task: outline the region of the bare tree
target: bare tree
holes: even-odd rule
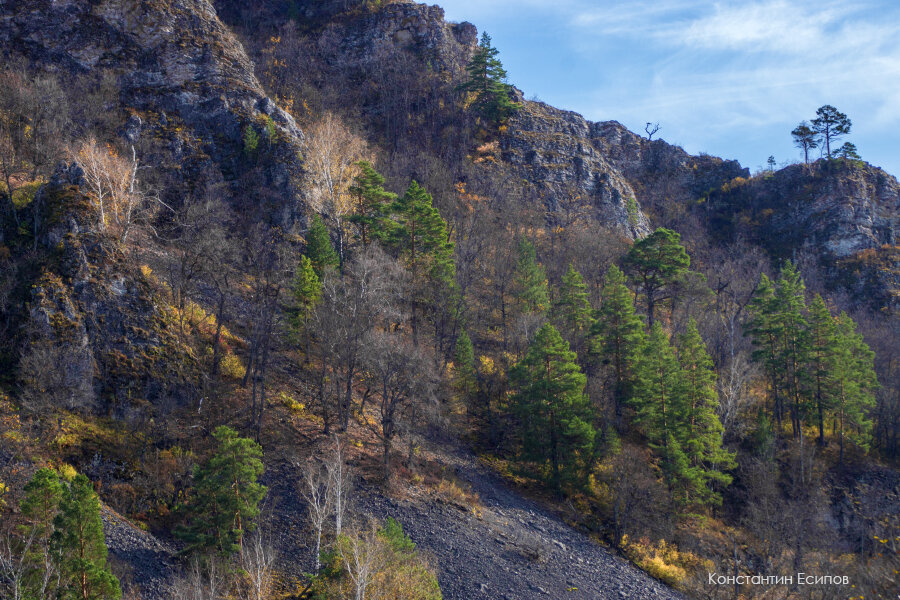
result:
[[[371,522],[365,529],[353,532],[346,538],[345,545],[341,553],[345,568],[350,579],[353,596],[353,600],[366,600],[366,594],[374,583],[375,577],[382,565],[384,555],[383,542],[377,531],[375,523]]]
[[[227,586],[222,567],[217,559],[209,558],[204,561],[196,557],[190,564],[187,571],[174,581],[171,587],[171,591],[173,600],[221,600],[224,596]]]
[[[79,144],[75,150],[70,150],[70,157],[82,168],[84,183],[98,216],[97,227],[103,232],[111,223],[116,227],[120,241],[125,242],[133,226],[138,222],[148,224],[157,207],[164,205],[156,192],[142,184],[139,178],[140,166],[135,149],[131,147],[131,158],[124,158],[110,145],[102,146],[92,136]]]
[[[263,414],[266,402],[266,379],[272,347],[276,339],[275,333],[280,322],[279,300],[286,281],[286,246],[280,231],[262,224],[257,224],[251,228],[244,245],[244,270],[250,278],[251,295],[250,300],[250,333],[248,337],[250,348],[247,370],[244,379],[244,385],[250,384],[251,394],[251,421],[255,425],[257,441],[261,433]]]
[[[377,420],[371,423],[366,418],[362,419],[381,441],[383,450],[383,466],[385,481],[390,478],[390,454],[394,438],[401,429],[403,420],[409,421],[418,408],[417,404],[428,404],[435,401],[435,393],[438,381],[433,362],[425,353],[423,349],[395,334],[373,331],[367,337],[365,345],[366,350],[365,365],[368,387],[374,391],[373,400]]]
[[[20,363],[20,374],[22,385],[21,402],[27,410],[38,413],[48,409],[64,408],[70,410],[86,410],[95,406],[96,398],[93,386],[93,358],[86,340],[75,340],[71,343],[64,343],[44,338],[38,338],[30,343],[23,353]]]
[[[32,546],[36,540],[37,531],[34,527],[23,536],[15,536],[12,531],[7,530],[0,539],[0,593],[10,600],[23,600],[25,592],[23,588],[27,576],[32,567],[29,557],[32,551]]]
[[[351,468],[346,462],[344,444],[340,437],[335,436],[333,448],[326,462],[326,466],[333,505],[333,512],[335,523],[335,536],[341,536],[344,521],[349,509],[349,501],[353,483],[353,472]]]
[[[354,384],[357,380],[361,364],[361,356],[367,333],[375,326],[390,327],[400,322],[403,317],[399,309],[406,284],[406,275],[402,268],[377,247],[371,245],[350,263],[347,276],[326,275],[323,285],[322,299],[314,315],[312,325],[313,335],[320,354],[335,373],[331,380],[334,387],[332,397],[322,387],[319,392],[323,402],[320,407],[327,431],[331,416],[335,416],[340,430],[346,430],[351,412]]]
[[[243,593],[241,597],[245,600],[265,600],[270,597],[274,583],[274,568],[276,556],[275,550],[265,539],[262,532],[258,529],[247,538],[242,545],[240,558],[241,566],[246,576],[246,584],[243,588]]]
[[[300,495],[307,505],[307,517],[315,535],[314,562],[316,574],[321,569],[320,557],[323,535],[326,523],[333,513],[333,496],[330,475],[317,460],[312,459],[302,468],[302,476],[299,486]]]
[[[318,121],[312,124],[307,130],[308,140],[306,146],[305,162],[311,187],[310,203],[316,211],[324,214],[331,222],[338,236],[338,250],[341,273],[344,269],[345,253],[346,217],[353,211],[353,202],[348,190],[359,171],[356,163],[366,158],[367,147],[364,140],[350,131],[336,116],[328,112]]]

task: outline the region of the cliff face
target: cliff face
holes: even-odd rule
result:
[[[576,113],[557,109],[540,102],[524,102],[522,108],[511,120],[501,142],[503,160],[535,187],[550,211],[559,210],[562,204],[573,202],[580,206],[588,207],[593,218],[630,238],[646,235],[651,231],[649,222],[640,210],[636,192],[620,171],[609,162],[601,149],[595,145],[591,135],[592,124]]]
[[[265,184],[290,197],[296,194],[294,179],[299,169],[299,152],[302,135],[291,117],[266,96],[240,43],[219,20],[212,5],[206,0],[143,1],[139,0],[0,0],[0,43],[7,48],[49,68],[76,74],[108,73],[116,78],[121,104],[132,116],[123,127],[130,142],[144,135],[160,141],[167,155],[159,158],[157,166],[172,172],[183,171],[183,181],[210,167],[220,170],[228,181],[242,169],[243,133],[250,126],[264,137],[267,128],[276,132],[277,142],[261,166]]]

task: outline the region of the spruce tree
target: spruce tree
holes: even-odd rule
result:
[[[613,264],[606,273],[600,295],[600,306],[595,315],[595,321],[591,328],[593,350],[610,369],[612,380],[612,391],[616,416],[620,416],[622,407],[630,395],[630,385],[633,379],[633,369],[637,351],[643,343],[645,335],[643,322],[635,312],[632,294],[626,284],[626,277],[620,269]]]
[[[549,469],[549,481],[558,492],[564,483],[575,482],[586,476],[595,436],[591,406],[584,392],[586,378],[577,364],[575,353],[570,351],[567,343],[552,324],[546,323],[537,333],[524,358],[512,368],[509,375],[513,394],[510,407],[518,420],[524,458]]]
[[[879,386],[874,367],[874,354],[856,331],[854,321],[843,311],[836,320],[836,329],[829,383],[833,397],[833,406],[840,446],[839,461],[843,463],[845,442],[848,438],[855,444],[864,450],[868,450],[871,436],[872,422],[869,415],[876,402],[874,395]]]
[[[322,290],[322,284],[316,273],[311,259],[304,255],[301,259],[300,264],[295,275],[292,287],[293,302],[291,318],[291,324],[296,334],[302,333],[305,337],[305,362],[309,361],[311,346],[311,337],[308,325],[314,309],[321,298]]]
[[[468,80],[459,86],[458,90],[472,95],[471,107],[478,112],[481,116],[497,125],[501,125],[520,108],[519,104],[510,99],[511,86],[506,83],[507,74],[498,57],[499,51],[493,47],[490,36],[484,32],[471,60],[466,67]]]
[[[229,556],[241,547],[244,533],[255,529],[253,520],[259,513],[258,504],[267,492],[267,488],[256,481],[263,471],[261,447],[251,439],[241,437],[232,429],[226,426],[220,426],[212,433],[218,444],[215,454],[194,472],[194,490],[187,507],[188,523],[176,533],[187,543],[184,552],[203,554],[213,552]]]
[[[518,258],[514,276],[515,296],[523,313],[543,313],[550,307],[547,278],[544,269],[537,260],[534,245],[524,237],[521,237],[518,244]]]
[[[333,246],[329,233],[320,216],[316,214],[311,219],[306,238],[306,255],[311,261],[316,274],[320,281],[323,280],[326,272],[339,266],[339,257]]]
[[[687,272],[690,265],[690,259],[684,247],[680,242],[680,235],[674,231],[664,228],[659,228],[646,238],[636,241],[625,257],[624,264],[626,271],[634,274],[636,282],[639,284],[647,305],[648,324],[652,327],[658,302],[671,298],[674,291],[673,286]]]
[[[808,377],[809,396],[812,398],[818,430],[818,443],[821,447],[825,444],[824,431],[825,416],[831,409],[830,396],[827,383],[832,364],[835,340],[835,321],[821,296],[817,294],[809,305],[808,316],[808,338],[809,342],[808,363],[806,370]]]
[[[584,281],[581,274],[570,264],[568,271],[563,277],[556,297],[552,303],[551,310],[551,319],[558,324],[560,330],[576,350],[582,347],[584,338],[589,331],[593,322],[592,310],[588,298],[587,286]]]
[[[687,413],[685,402],[684,383],[682,370],[668,336],[659,323],[655,323],[651,328],[650,334],[639,350],[635,367],[635,378],[631,402],[635,409],[635,422],[647,438],[651,447],[658,451],[665,450],[670,438],[680,438],[678,426],[686,421]]]
[[[99,499],[87,477],[79,473],[68,486],[64,486],[58,513],[54,520],[54,532],[51,538],[51,548],[59,568],[61,596],[64,600],[119,600],[121,593],[119,582],[109,569],[107,562],[108,553],[103,531]]]
[[[734,455],[721,447],[724,430],[717,413],[718,396],[714,366],[698,330],[696,322],[691,318],[686,332],[679,337],[678,357],[681,367],[686,421],[679,431],[684,443],[682,448],[697,476],[693,490],[699,502],[721,504],[721,496],[709,487],[711,482],[727,485],[731,483],[731,477],[721,471],[735,467]]]
[[[385,178],[367,161],[360,161],[358,165],[361,171],[348,191],[355,200],[356,206],[354,212],[348,219],[351,223],[355,224],[359,232],[359,238],[364,246],[376,239],[380,239],[387,234],[386,229],[390,224],[387,218],[391,204],[396,200],[397,195],[384,189]]]

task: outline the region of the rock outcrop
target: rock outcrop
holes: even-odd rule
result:
[[[123,134],[130,142],[143,135],[158,140],[167,154],[152,162],[185,182],[212,167],[222,172],[227,181],[233,181],[241,171],[247,171],[244,138],[247,128],[253,128],[261,138],[271,137],[270,150],[255,166],[262,175],[262,183],[288,199],[297,194],[295,178],[300,168],[299,152],[302,135],[293,118],[268,98],[254,74],[253,65],[238,40],[218,18],[212,4],[206,0],[143,1],[139,0],[0,0],[0,42],[7,51],[18,53],[47,68],[77,74],[109,73],[117,80],[120,103],[131,116],[123,126]]]

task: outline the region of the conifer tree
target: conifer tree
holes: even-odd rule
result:
[[[394,225],[384,236],[385,242],[406,264],[412,277],[414,289],[411,301],[411,324],[414,340],[418,339],[418,319],[421,308],[427,301],[438,302],[451,298],[455,280],[454,244],[449,241],[446,223],[432,203],[432,196],[415,181],[412,181],[406,192],[391,205],[390,211],[394,218]]]
[[[780,352],[778,358],[778,366],[784,373],[785,392],[791,403],[792,432],[795,439],[802,435],[802,420],[805,409],[804,381],[806,376],[805,368],[808,351],[807,324],[804,314],[806,308],[804,283],[794,264],[788,261],[781,270],[775,293],[775,318],[780,336]]]
[[[778,320],[774,285],[770,279],[763,273],[749,303],[748,310],[750,315],[746,325],[746,331],[750,336],[754,347],[752,358],[763,365],[767,381],[768,393],[773,419],[780,429],[782,414],[781,386],[782,374],[782,366],[780,362],[780,341],[782,337]]]
[[[187,507],[188,523],[178,531],[178,535],[187,543],[184,552],[232,554],[241,547],[244,534],[256,528],[252,520],[259,514],[258,504],[267,492],[267,488],[256,481],[263,471],[261,447],[251,439],[241,437],[232,429],[226,426],[219,426],[212,435],[219,444],[214,455],[194,471],[194,492]]]
[[[302,332],[305,337],[305,361],[308,363],[311,349],[311,337],[309,329],[309,321],[315,307],[321,298],[322,290],[322,283],[316,273],[310,257],[303,255],[293,281],[292,292],[294,299],[291,318],[293,330],[298,334]]]
[[[591,328],[593,350],[610,369],[612,378],[612,389],[616,416],[621,415],[621,409],[624,403],[630,396],[630,384],[633,378],[633,367],[637,351],[643,343],[645,335],[643,321],[635,312],[632,294],[626,284],[626,277],[620,269],[613,264],[606,273],[600,295],[600,306],[595,315],[596,319]]]
[[[818,430],[818,443],[821,447],[825,443],[824,432],[825,414],[831,410],[830,396],[827,383],[833,360],[835,337],[835,321],[821,296],[817,294],[809,305],[808,316],[808,333],[809,345],[807,373],[808,379],[809,394],[813,402]]]
[[[321,281],[328,270],[338,267],[340,261],[332,243],[328,230],[318,214],[312,216],[306,238],[306,250],[305,254],[311,261],[317,277]]]
[[[584,392],[586,378],[575,361],[575,353],[570,351],[567,343],[552,324],[546,323],[538,331],[525,356],[510,372],[510,382],[514,392],[511,403],[512,411],[518,418],[524,458],[549,467],[549,481],[558,492],[564,483],[576,481],[586,474],[587,462],[592,453],[595,433],[590,403]]]
[[[872,424],[869,414],[875,403],[874,395],[879,386],[874,367],[874,354],[856,331],[854,321],[843,311],[836,320],[836,329],[833,356],[830,372],[830,385],[840,446],[839,461],[843,463],[845,442],[847,438],[864,450],[868,450],[871,436]]]
[[[44,598],[51,597],[56,587],[55,572],[57,571],[51,546],[51,538],[53,531],[53,524],[63,497],[63,486],[56,471],[49,468],[43,468],[38,470],[24,487],[24,496],[20,504],[20,510],[26,522],[20,529],[21,538],[31,540],[30,546],[26,550],[27,554],[25,558],[28,564],[28,569],[24,576],[23,590],[25,598]]]
[[[683,440],[683,450],[696,474],[694,491],[700,502],[719,504],[722,497],[709,487],[710,481],[725,485],[731,484],[731,477],[721,471],[735,466],[734,455],[721,447],[724,430],[717,413],[718,396],[714,366],[698,330],[695,320],[691,318],[686,332],[679,337],[678,358],[681,366],[686,420],[679,432]]]
[[[552,303],[551,310],[551,318],[559,325],[560,331],[564,333],[571,346],[577,350],[583,345],[583,340],[593,324],[592,310],[588,298],[587,286],[584,281],[581,274],[570,264],[568,271],[563,277],[556,297]]]
[[[507,74],[498,57],[499,51],[493,47],[490,36],[484,32],[472,58],[466,67],[468,80],[457,88],[461,91],[473,95],[471,107],[481,114],[484,118],[498,125],[503,123],[520,108],[519,104],[510,99],[511,86],[506,83]]]
[[[58,513],[54,520],[54,532],[51,539],[51,547],[59,569],[61,597],[66,600],[119,600],[121,593],[119,582],[109,569],[107,562],[107,551],[100,512],[100,502],[89,480],[82,474],[78,474],[69,485],[64,486]]]
[[[462,329],[456,341],[454,367],[454,385],[460,397],[466,404],[467,412],[472,412],[471,405],[475,392],[477,383],[476,379],[474,350],[470,339],[465,329]]]
[[[826,156],[830,159],[832,158],[831,143],[837,139],[849,133],[852,125],[851,121],[846,115],[830,105],[825,105],[816,110],[817,117],[812,121],[812,129],[824,138],[825,144]]]
[[[646,238],[636,241],[625,257],[624,264],[627,271],[634,274],[644,296],[647,305],[648,325],[653,326],[656,308],[659,302],[671,298],[674,284],[687,272],[690,265],[690,259],[684,247],[680,242],[681,238],[677,232],[664,228],[659,228]]]
[[[670,438],[679,438],[678,425],[686,421],[687,413],[684,401],[684,383],[682,370],[667,334],[659,323],[654,323],[647,338],[640,348],[635,366],[635,379],[631,401],[635,409],[635,420],[654,450],[664,450]]]
[[[348,220],[357,226],[361,243],[365,245],[376,239],[380,239],[388,234],[385,230],[390,224],[387,218],[391,204],[397,199],[397,195],[384,189],[385,178],[367,161],[359,161],[360,174],[355,178],[354,184],[348,190],[356,202],[354,212]]]
[[[515,296],[523,313],[543,313],[550,307],[547,278],[544,269],[537,260],[534,245],[524,237],[521,237],[518,244],[518,259],[514,275],[515,291]]]

